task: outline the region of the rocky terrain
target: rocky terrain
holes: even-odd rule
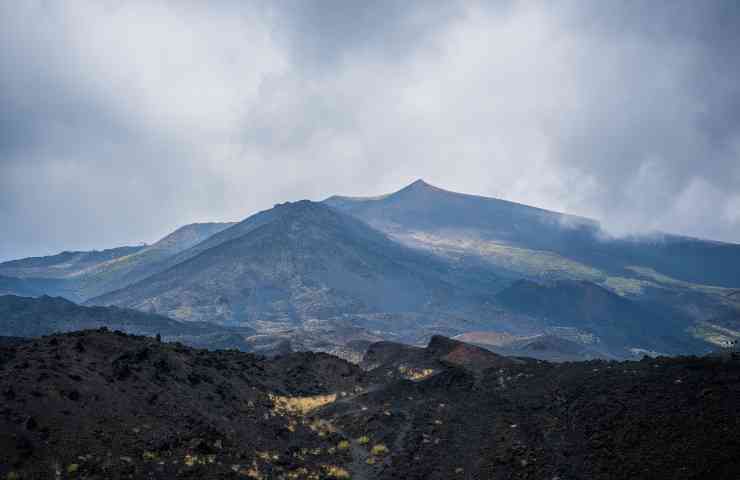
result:
[[[434,337],[425,349],[387,342],[370,344],[360,367],[327,354],[294,353],[271,359],[235,351],[208,351],[97,329],[0,344],[0,474],[7,478],[261,478],[448,479],[452,478],[539,479],[735,479],[740,472],[740,357],[731,353],[709,357],[646,358],[637,362],[597,361],[553,364],[537,360],[505,357],[445,337]]]

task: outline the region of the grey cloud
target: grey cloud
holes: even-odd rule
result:
[[[654,2],[346,2],[102,2],[82,1],[0,4],[0,163],[0,220],[6,232],[0,246],[0,258],[153,240],[181,223],[200,220],[234,220],[283,200],[343,194],[382,194],[420,176],[448,188],[495,196],[599,218],[614,233],[634,233],[657,229],[740,242],[740,61],[734,51],[740,42],[740,9],[735,2],[658,1]]]
[[[417,49],[453,21],[462,17],[465,12],[463,2],[456,0],[430,0],[421,2],[386,0],[362,2],[335,0],[322,1],[318,0],[301,1],[293,0],[282,0],[271,4],[276,10],[276,27],[291,50],[294,61],[304,66],[335,67],[343,62],[352,62],[352,56],[358,55],[376,57],[383,61],[393,61],[402,60]]]

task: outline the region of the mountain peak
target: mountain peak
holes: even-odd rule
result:
[[[453,193],[440,188],[435,186],[431,184],[420,178],[411,183],[405,187],[388,196],[392,197],[399,194],[411,193],[418,194],[448,193]]]
[[[430,184],[423,179],[419,178],[401,190],[408,190],[412,189],[416,190],[425,189],[423,190],[434,189],[438,189],[438,188]]]
[[[420,178],[410,184],[409,187],[430,187],[431,185],[427,183],[427,182]]]

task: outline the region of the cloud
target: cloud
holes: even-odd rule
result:
[[[733,51],[740,42],[740,13],[733,2],[562,2],[555,6],[548,2],[292,2],[107,2],[78,0],[71,2],[29,2],[0,5],[0,134],[0,222],[8,232],[0,244],[0,258],[153,240],[180,224],[198,220],[234,220],[283,200],[343,194],[386,193],[419,176],[446,188],[495,196],[598,218],[615,234],[662,230],[740,242],[738,186],[740,178],[740,63]]]

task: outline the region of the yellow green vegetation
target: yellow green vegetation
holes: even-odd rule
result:
[[[158,460],[159,458],[159,454],[155,452],[147,451],[146,451],[142,453],[142,459],[147,461]]]
[[[170,312],[171,316],[181,320],[187,319],[192,316],[193,312],[191,307],[187,306],[181,306]]]
[[[650,282],[638,279],[619,277],[609,277],[603,282],[603,286],[621,296],[634,295],[639,295],[643,293],[643,289],[651,285]]]
[[[75,474],[79,469],[79,465],[77,464],[71,464],[67,466],[67,473],[70,474]]]
[[[184,458],[183,463],[187,466],[191,467],[197,465],[206,465],[215,463],[216,459],[216,454],[202,455],[195,455],[187,454]]]
[[[629,266],[625,268],[642,277],[660,284],[676,287],[686,288],[696,290],[708,294],[713,294],[723,296],[723,297],[733,292],[733,289],[722,287],[691,283],[676,279],[658,272],[651,268],[638,266]]]
[[[335,402],[337,397],[337,394],[320,395],[304,397],[294,397],[282,396],[270,394],[269,397],[273,404],[273,411],[278,414],[283,415],[305,415],[311,411],[323,406]]]
[[[350,442],[346,440],[343,440],[338,443],[336,448],[341,451],[346,450],[348,450],[350,447]]]
[[[326,436],[329,433],[334,433],[337,431],[335,426],[328,421],[323,419],[318,419],[311,422],[308,426],[311,430],[318,433],[322,437]]]
[[[368,444],[370,440],[368,436],[364,435],[357,439],[357,441],[360,445],[364,445]]]
[[[707,322],[698,322],[696,325],[689,329],[689,333],[693,336],[720,347],[725,347],[731,344],[731,342],[740,339],[740,331],[738,331],[717,325]]]
[[[435,370],[427,368],[422,369],[418,368],[403,366],[399,366],[398,369],[399,373],[407,379],[416,381],[425,379],[432,375]]]
[[[272,453],[268,451],[259,451],[255,452],[255,454],[258,458],[268,463],[273,460],[278,460],[280,456],[276,453]]]
[[[345,469],[336,465],[323,465],[323,468],[327,476],[338,479],[350,479],[350,473]]]
[[[388,454],[389,452],[388,448],[383,444],[377,444],[372,447],[372,448],[370,453],[374,456],[382,456]]]
[[[318,478],[317,474],[309,474],[311,473],[307,468],[303,467],[299,467],[298,469],[292,470],[287,473],[287,477],[290,479]]]
[[[549,277],[553,275],[592,281],[597,282],[605,278],[604,273],[587,265],[566,258],[551,252],[516,247],[492,241],[483,240],[475,238],[456,238],[440,237],[420,232],[416,232],[407,236],[411,242],[437,252],[455,256],[473,251],[477,253],[490,263],[518,272]]]

